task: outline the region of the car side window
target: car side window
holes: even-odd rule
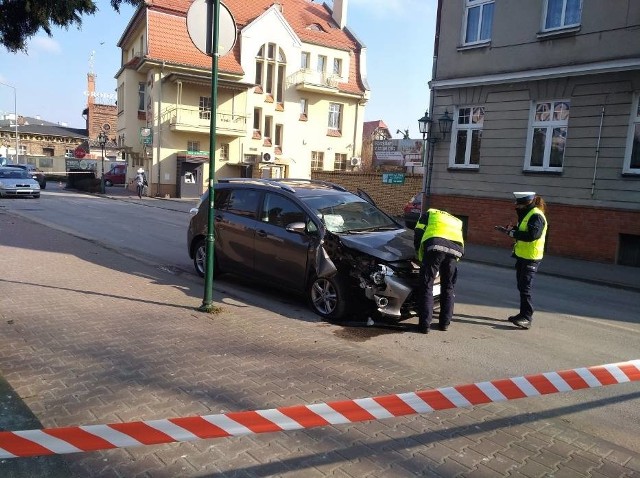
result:
[[[278,194],[266,193],[260,216],[261,221],[283,228],[292,223],[297,222],[305,222],[306,216],[302,209],[290,199]]]
[[[227,210],[229,202],[230,190],[226,189],[218,190],[220,189],[215,189],[214,196],[214,210]],[[203,201],[208,200],[206,197]]]
[[[241,216],[255,219],[261,193],[259,191],[251,189],[233,189],[230,193],[226,210],[231,213]]]

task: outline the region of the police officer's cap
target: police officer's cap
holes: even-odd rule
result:
[[[536,192],[513,192],[513,194],[515,198],[516,204],[526,204],[534,200]]]

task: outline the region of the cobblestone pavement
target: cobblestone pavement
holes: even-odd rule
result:
[[[222,311],[213,315],[197,311],[202,295],[202,283],[127,258],[90,242],[0,212],[0,374],[44,427],[87,425],[219,413],[357,398],[451,385],[445,374],[374,357],[330,332],[335,326],[311,318],[308,310],[273,301],[268,308],[258,308],[251,298],[217,290],[213,298]],[[557,414],[520,413],[516,401],[486,406],[310,430],[73,454],[58,457],[6,460],[0,464],[0,476],[145,477],[393,477],[413,476],[606,477],[640,476],[640,455],[564,426]],[[11,429],[7,408],[3,406],[2,427]]]

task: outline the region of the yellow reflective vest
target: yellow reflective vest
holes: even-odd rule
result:
[[[515,256],[523,259],[532,260],[539,260],[543,258],[545,240],[547,229],[547,221],[543,212],[539,209],[534,207],[527,213],[518,226],[518,231],[527,231],[528,227],[528,222],[532,215],[539,214],[544,219],[544,226],[540,238],[530,242],[516,240],[514,247]]]
[[[454,216],[444,211],[436,209],[428,209],[428,223],[426,224],[418,220],[415,229],[424,230],[417,253],[418,260],[422,261],[424,253],[424,244],[428,239],[436,237],[446,239],[464,245],[462,230],[462,221]]]

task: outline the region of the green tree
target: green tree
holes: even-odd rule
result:
[[[0,44],[6,47],[10,52],[26,51],[26,41],[37,33],[41,29],[51,37],[53,27],[61,27],[68,28],[75,24],[79,28],[82,23],[82,16],[95,14],[98,10],[95,1],[91,0],[0,0]],[[144,3],[144,0],[110,0],[111,5],[118,13],[120,6],[123,2],[136,6]]]

